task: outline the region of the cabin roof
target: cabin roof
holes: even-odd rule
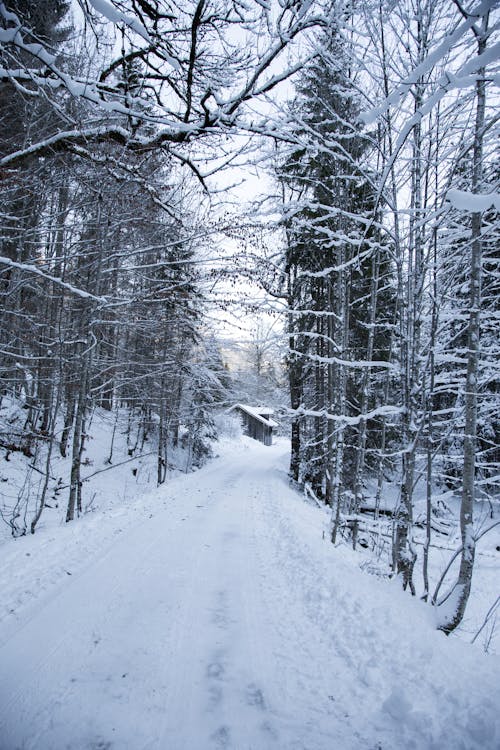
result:
[[[263,415],[269,415],[274,414],[274,410],[263,406],[256,407],[238,403],[233,406],[230,410],[238,409],[248,414],[263,424],[269,427],[279,427],[278,423],[272,419],[264,417]]]

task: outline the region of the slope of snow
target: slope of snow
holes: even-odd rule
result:
[[[92,517],[4,545],[0,580],[7,607],[0,628],[0,750],[112,749],[119,750],[266,750],[437,749],[492,750],[500,745],[499,660],[435,631],[428,608],[399,591],[399,586],[361,573],[355,554],[322,541],[325,513],[307,505],[290,489],[286,475],[286,442],[269,447],[244,439],[195,474],[179,477],[120,512]],[[23,585],[32,596],[21,596]]]

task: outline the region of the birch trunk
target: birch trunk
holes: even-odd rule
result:
[[[66,522],[74,520],[75,510],[81,511],[82,502],[81,485],[81,464],[84,445],[87,409],[90,401],[90,390],[93,356],[97,346],[97,340],[94,332],[96,307],[95,303],[84,300],[81,304],[79,327],[85,340],[79,359],[81,375],[77,394],[72,449],[72,458],[70,478],[70,489],[66,517]],[[102,233],[101,221],[102,217],[101,213],[102,195],[98,194],[94,229],[90,233],[90,247],[96,247],[97,253],[88,283],[91,290],[96,296],[100,294],[102,281],[102,271],[105,240]]]
[[[336,437],[334,471],[332,482],[332,507],[334,515],[331,537],[332,544],[336,543],[340,522],[342,497],[341,492],[343,467],[344,463],[345,433],[346,424],[340,420],[336,429]],[[348,355],[349,317],[349,275],[344,266],[346,258],[345,250],[341,249],[339,263],[340,269],[338,273],[337,292],[336,296],[339,302],[338,319],[342,321],[341,326],[340,358],[345,361]],[[341,418],[346,415],[347,377],[347,368],[345,364],[339,364],[337,369],[338,377],[338,393],[336,409],[337,416]]]
[[[438,628],[448,634],[454,630],[462,621],[470,593],[475,555],[475,541],[473,525],[474,515],[476,451],[477,433],[477,400],[480,342],[481,285],[482,277],[482,213],[476,212],[471,215],[471,259],[470,272],[467,369],[465,389],[464,461],[460,519],[462,546],[460,566],[457,580],[447,600],[451,599],[451,607],[448,605]],[[476,85],[476,114],[475,121],[471,188],[473,193],[480,193],[483,175],[483,143],[485,119],[486,99],[485,68],[478,70]],[[483,19],[483,29],[478,33],[478,55],[482,54],[486,48],[488,21],[488,12]]]

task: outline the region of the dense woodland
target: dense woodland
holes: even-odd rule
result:
[[[355,545],[361,513],[371,494],[376,521],[388,482],[400,488],[393,524],[392,565],[405,587],[415,593],[414,496],[417,483],[425,487],[424,597],[444,611],[439,626],[448,633],[462,620],[470,589],[478,531],[473,522],[476,502],[490,503],[491,516],[498,497],[498,224],[498,6],[494,1],[452,0],[357,1],[189,0],[182,7],[165,0],[11,0],[0,4],[0,214],[0,349],[1,447],[5,458],[19,451],[44,479],[36,496],[3,507],[2,516],[15,536],[36,531],[51,489],[54,456],[70,457],[65,520],[72,521],[82,512],[82,469],[89,418],[95,409],[127,415],[129,455],[155,447],[158,484],[166,481],[169,451],[182,439],[196,466],[211,449],[214,407],[230,404],[242,389],[224,366],[219,344],[209,321],[214,285],[222,285],[223,306],[230,303],[231,285],[259,284],[279,322],[282,348],[268,355],[264,340],[256,340],[254,366],[261,377],[264,359],[275,374],[284,367],[289,393],[286,415],[291,433],[291,479],[316,502],[330,506],[332,543],[349,529]],[[432,499],[446,488],[460,496],[461,545],[456,583],[442,600],[430,589],[427,562],[433,527],[442,510]],[[239,165],[266,170],[270,191],[238,217],[224,215],[219,176]],[[221,248],[229,239],[236,249],[230,258]]]

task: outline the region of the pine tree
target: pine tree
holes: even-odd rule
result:
[[[379,223],[374,218],[376,201],[373,176],[368,165],[369,139],[362,135],[358,117],[359,107],[350,73],[349,55],[333,30],[323,41],[321,51],[303,75],[294,107],[294,138],[300,146],[292,150],[277,172],[289,195],[284,222],[286,230],[290,353],[288,362],[293,411],[291,473],[294,479],[309,484],[314,493],[335,508],[335,535],[341,508],[354,510],[360,501],[367,435],[367,423],[363,414],[375,405],[375,389],[369,361],[387,359],[388,335],[384,322],[391,317],[391,293],[379,291],[387,284],[390,268]],[[353,416],[357,418],[357,426],[347,426]],[[371,441],[374,436],[372,422],[368,427]]]

